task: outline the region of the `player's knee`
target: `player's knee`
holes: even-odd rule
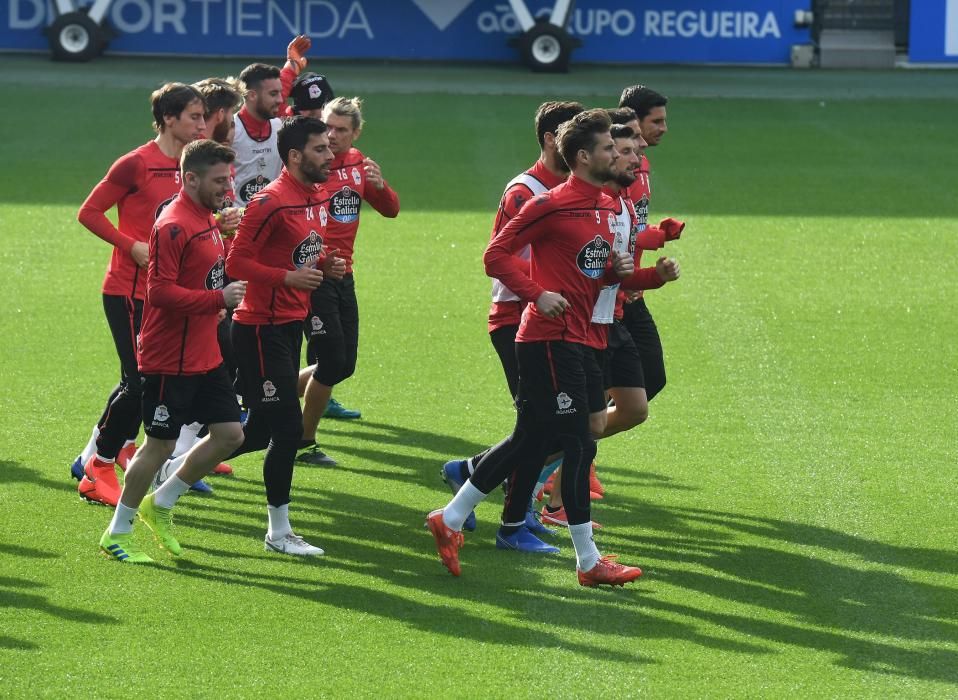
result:
[[[231,453],[238,449],[244,442],[245,436],[242,427],[239,423],[224,423],[210,427],[210,434],[223,448],[226,452]]]
[[[298,445],[303,436],[302,413],[298,405],[281,408],[277,407],[269,418],[271,438],[274,443],[283,444],[294,443]]]
[[[345,379],[352,375],[355,365],[351,367],[348,365],[346,356],[344,352],[337,351],[324,353],[318,363],[314,374],[314,378],[323,385],[332,387],[340,383]]]

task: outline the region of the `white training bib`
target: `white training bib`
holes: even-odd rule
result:
[[[505,187],[504,194],[512,187],[517,184],[521,184],[527,187],[531,192],[533,197],[538,196],[548,191],[548,188],[540,181],[528,172],[523,172],[511,180]],[[493,278],[492,285],[492,302],[500,302],[519,301],[519,297],[501,282],[497,279]],[[530,250],[528,245],[516,254],[523,259],[528,259],[530,255]]]
[[[248,134],[238,114],[234,115],[235,135],[232,147],[236,154],[235,194],[239,205],[246,206],[251,198],[279,176],[282,169],[282,163],[277,146],[277,133],[283,122],[279,118],[270,119],[271,133],[269,138],[263,141],[256,141]]]
[[[609,225],[610,231],[613,235],[613,241],[612,250],[619,253],[630,254],[630,240],[633,220],[626,202],[620,196],[620,205],[621,213],[617,215],[609,214]],[[603,324],[613,324],[617,293],[620,285],[616,283],[602,288],[593,310],[592,323]]]

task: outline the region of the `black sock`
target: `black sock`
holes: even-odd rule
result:
[[[546,511],[550,513],[554,513],[558,511],[563,507],[561,506],[555,507],[549,506],[551,505],[546,505]]]
[[[498,533],[504,536],[509,536],[514,534],[519,531],[520,527],[524,527],[524,525],[519,525],[511,526],[501,525]]]

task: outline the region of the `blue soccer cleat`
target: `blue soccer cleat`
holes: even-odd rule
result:
[[[556,530],[549,528],[542,524],[535,510],[530,507],[525,516],[525,527],[528,531],[537,536],[546,535],[554,536],[558,533]]]
[[[190,486],[190,490],[193,491],[204,494],[213,494],[213,488],[207,483],[201,479]]]
[[[516,532],[508,535],[503,535],[501,529],[497,532],[496,539],[496,545],[497,549],[512,550],[527,553],[551,554],[560,552],[559,548],[542,541],[524,527],[520,527]]]
[[[462,479],[463,467],[465,460],[453,460],[446,463],[443,467],[440,474],[443,480],[451,489],[454,495],[460,490],[464,482]],[[474,512],[471,512],[463,524],[463,530],[471,532],[475,530],[477,526],[477,520]]]
[[[78,456],[71,466],[71,475],[75,480],[80,481],[84,478],[84,465],[82,461],[82,457]]]
[[[348,420],[359,419],[361,416],[361,411],[347,408],[335,399],[331,397],[324,412],[323,417],[334,419]]]

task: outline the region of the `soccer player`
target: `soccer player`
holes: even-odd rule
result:
[[[643,294],[631,294],[624,308],[623,322],[634,340],[642,359],[647,398],[650,402],[665,386],[666,376],[661,340],[654,320],[647,306]],[[638,121],[636,125],[648,147],[657,147],[668,130],[666,107],[668,101],[666,97],[643,85],[636,85],[624,88],[618,106],[634,109]],[[637,182],[632,187],[631,195],[640,218],[647,214],[651,191],[648,159],[643,151]],[[685,225],[678,221],[681,226],[673,235],[677,239]]]
[[[277,134],[277,148],[285,166],[280,176],[255,196],[248,206],[226,260],[227,275],[248,281],[247,293],[234,314],[232,338],[239,365],[240,389],[249,412],[244,430],[246,439],[235,455],[266,448],[263,470],[267,501],[268,527],[264,545],[266,550],[300,556],[318,556],[324,552],[293,532],[288,515],[294,461],[303,437],[303,419],[296,387],[303,336],[303,322],[309,311],[309,294],[327,279],[341,278],[345,272],[345,262],[332,254],[323,254],[331,199],[320,185],[328,179],[333,157],[325,123],[314,118],[298,116],[285,120]]]
[[[548,101],[539,105],[534,118],[534,127],[541,152],[534,165],[508,182],[500,201],[491,236],[492,239],[520,210],[526,201],[549,190],[565,181],[569,174],[568,167],[557,150],[556,135],[559,126],[584,110],[579,102]],[[492,279],[492,299],[488,319],[488,328],[490,339],[502,365],[511,398],[514,402],[517,395],[519,378],[515,344],[515,338],[519,328],[524,303],[498,279]],[[465,460],[453,460],[444,465],[441,476],[455,494],[473,471],[476,457]],[[524,540],[519,544],[525,552],[526,545],[533,547],[534,551],[547,552],[558,551],[536,539]],[[543,528],[530,510],[527,516],[527,528],[535,534],[552,533],[549,529]],[[463,525],[464,530],[473,531],[477,525],[474,513],[470,513]],[[528,262],[529,252],[527,247],[518,252],[519,258]]]
[[[154,221],[180,189],[179,157],[185,145],[202,135],[205,125],[204,116],[206,109],[202,95],[194,86],[170,82],[151,94],[151,106],[157,137],[118,159],[103,179],[92,191],[79,210],[78,221],[114,248],[102,289],[104,309],[121,365],[121,380],[110,396],[87,446],[74,463],[71,472],[79,480],[78,493],[90,501],[116,506],[120,495],[114,464],[118,461],[124,466],[135,450],[135,441],[141,422],[141,385],[138,371],[135,344],[139,333],[146,286],[149,236]],[[115,205],[118,209],[118,225],[114,226],[105,214]]]
[[[648,404],[645,393],[641,357],[630,334],[621,322],[624,295],[618,283],[603,288],[593,311],[590,344],[594,348],[605,348],[602,359],[606,392],[614,401],[614,405],[608,408],[606,427],[596,438],[601,439],[632,428],[645,421],[648,415]],[[621,124],[613,124],[610,131],[619,155],[615,178],[604,186],[605,193],[622,203],[623,214],[620,230],[629,233],[616,240],[615,251],[635,257],[636,271],[628,283],[632,289],[655,289],[679,277],[680,269],[676,261],[661,256],[654,267],[640,268],[642,248],[636,245],[636,239],[645,225],[645,218],[638,219],[638,212],[629,195],[629,188],[636,182],[641,150],[646,145],[640,134]],[[567,526],[565,511],[562,507],[561,489],[551,488],[549,503],[543,507],[541,515],[543,523]]]
[[[355,370],[358,352],[359,318],[353,274],[353,255],[363,199],[384,216],[392,219],[398,216],[400,208],[399,197],[383,177],[379,164],[354,147],[364,127],[360,98],[340,98],[330,101],[323,110],[324,120],[328,127],[330,147],[335,157],[330,167],[330,178],[327,188],[331,196],[326,243],[346,261],[346,275],[340,280],[329,280],[311,293],[311,308],[306,327],[308,335],[307,358],[315,367],[307,380],[303,413],[304,439],[314,438],[322,414],[329,411],[333,387],[352,376]],[[297,457],[299,461],[312,464],[335,464],[334,460],[315,447]]]
[[[180,194],[157,219],[150,237],[147,295],[139,344],[139,368],[143,381],[143,410],[146,438],[127,468],[123,490],[110,524],[99,542],[101,550],[120,562],[148,562],[153,560],[139,549],[133,539],[133,523],[137,511],[165,549],[178,556],[182,549],[172,533],[172,509],[178,498],[244,441],[238,403],[216,341],[217,325],[226,308],[242,300],[246,282],[234,282],[224,287],[224,246],[212,212],[220,208],[230,185],[230,166],[235,154],[229,149],[208,139],[191,142],[183,149],[181,169],[183,184]],[[182,426],[196,419],[209,427],[209,436],[192,450],[184,465],[153,494],[145,495],[157,471],[172,452]]]
[[[205,116],[206,130],[205,135],[211,140],[227,146],[231,146],[235,135],[235,114],[244,104],[244,99],[233,78],[227,79],[211,77],[193,84],[203,96],[206,104],[206,112]],[[232,203],[228,199],[224,206],[228,206]]]
[[[235,129],[233,148],[236,153],[236,195],[238,204],[245,207],[254,195],[279,176],[283,164],[277,149],[277,132],[281,125],[281,120],[277,118],[283,99],[279,68],[261,63],[255,63],[246,67],[240,74],[239,78],[244,96],[244,105],[234,117]]]
[[[620,209],[600,188],[613,177],[617,154],[609,131],[611,122],[604,110],[586,110],[561,125],[557,134],[558,149],[573,171],[568,181],[530,200],[488,245],[484,258],[487,275],[500,280],[527,303],[516,339],[519,378],[516,425],[513,434],[484,454],[475,466],[475,470],[445,508],[433,511],[426,518],[442,562],[454,576],[461,573],[458,551],[463,541],[462,526],[469,513],[506,477],[514,473],[515,498],[506,501],[499,537],[510,537],[525,531],[524,520],[528,499],[545,458],[557,442],[563,450],[564,475],[562,483],[576,557],[580,585],[623,585],[642,575],[640,570],[601,556],[593,541],[588,488],[589,465],[595,454],[594,427],[604,422],[605,405],[600,370],[594,350],[586,345],[593,308],[603,285],[633,274],[632,258],[612,252]],[[531,246],[528,271],[514,256],[525,245]]]

